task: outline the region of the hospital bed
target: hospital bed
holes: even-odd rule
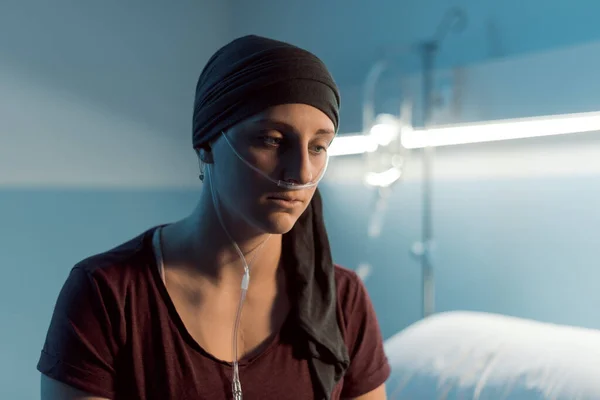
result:
[[[389,400],[502,400],[600,400],[600,331],[545,323],[501,315],[472,312],[448,312],[434,315],[415,323],[387,340],[385,344],[386,352],[392,366],[392,374],[387,384]]]

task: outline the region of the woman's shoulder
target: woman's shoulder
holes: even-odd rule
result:
[[[57,321],[69,321],[73,323],[81,322],[85,326],[85,321],[94,317],[99,321],[112,323],[124,320],[126,306],[131,297],[139,300],[150,293],[154,281],[150,266],[154,264],[151,239],[151,229],[106,251],[91,256],[78,262],[70,271],[59,292],[52,317]]]
[[[154,227],[108,250],[90,256],[76,263],[72,268],[64,284],[63,291],[67,288],[76,288],[80,296],[89,296],[100,297],[105,301],[120,302],[125,299],[133,288],[150,284],[149,279],[152,275],[150,266],[154,261],[151,238]],[[141,288],[143,293],[145,288]]]
[[[353,320],[365,318],[365,316],[371,312],[372,306],[367,290],[362,280],[355,271],[336,264],[334,265],[338,310],[341,311],[341,315],[344,325],[349,326]]]
[[[357,273],[349,269],[335,265],[335,277],[337,289],[338,318],[351,361],[350,367],[345,376],[343,398],[350,398],[358,397],[375,389],[384,383],[390,375],[390,367],[385,354],[382,336],[377,318],[376,313],[364,283]]]
[[[348,296],[356,296],[360,291],[366,290],[362,281],[356,272],[352,270],[337,264],[334,264],[334,270],[338,299],[344,300],[348,300]]]
[[[139,304],[149,291],[143,286],[148,286],[152,280],[143,277],[150,276],[148,265],[152,262],[152,247],[148,240],[148,231],[109,250],[84,259],[73,267],[58,295],[38,365],[38,370],[49,377],[85,391],[109,398],[113,398],[114,366],[117,362],[116,355],[128,339],[130,318],[135,315],[130,306],[132,298]]]
[[[73,269],[82,271],[91,276],[98,279],[104,279],[113,277],[123,279],[127,275],[140,269],[141,266],[145,266],[153,260],[151,240],[152,233],[155,228],[152,228],[110,249],[90,256],[76,263]]]

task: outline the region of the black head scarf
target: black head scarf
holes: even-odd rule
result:
[[[197,83],[193,119],[193,143],[195,147],[212,140],[229,127],[264,110],[269,107],[282,104],[299,103],[311,105],[323,111],[333,122],[337,131],[339,120],[340,98],[338,88],[322,61],[310,52],[283,42],[252,35],[239,38],[224,46],[213,55],[203,70]]]
[[[283,42],[252,35],[234,40],[216,52],[204,68],[197,84],[193,120],[193,144],[196,149],[207,145],[224,130],[272,106],[284,104],[299,103],[311,105],[325,113],[333,122],[337,131],[339,123],[340,96],[336,84],[322,61],[310,52]],[[295,312],[298,324],[302,331],[315,385],[316,398],[329,399],[336,383],[341,379],[349,365],[349,355],[338,323],[336,307],[336,287],[331,252],[323,218],[321,198],[318,189],[310,204],[289,233],[284,235],[284,259],[295,299]]]

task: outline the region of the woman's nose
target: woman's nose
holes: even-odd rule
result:
[[[313,178],[313,167],[307,150],[295,150],[288,153],[285,158],[283,172],[283,179],[288,182],[296,184],[306,184],[312,182]]]

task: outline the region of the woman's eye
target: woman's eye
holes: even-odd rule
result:
[[[317,153],[317,154],[322,153],[327,151],[327,147],[320,145],[314,145],[312,148],[312,152]]]
[[[269,136],[264,136],[260,139],[262,139],[263,143],[269,146],[275,146],[275,147],[280,145],[282,140],[281,138]]]

